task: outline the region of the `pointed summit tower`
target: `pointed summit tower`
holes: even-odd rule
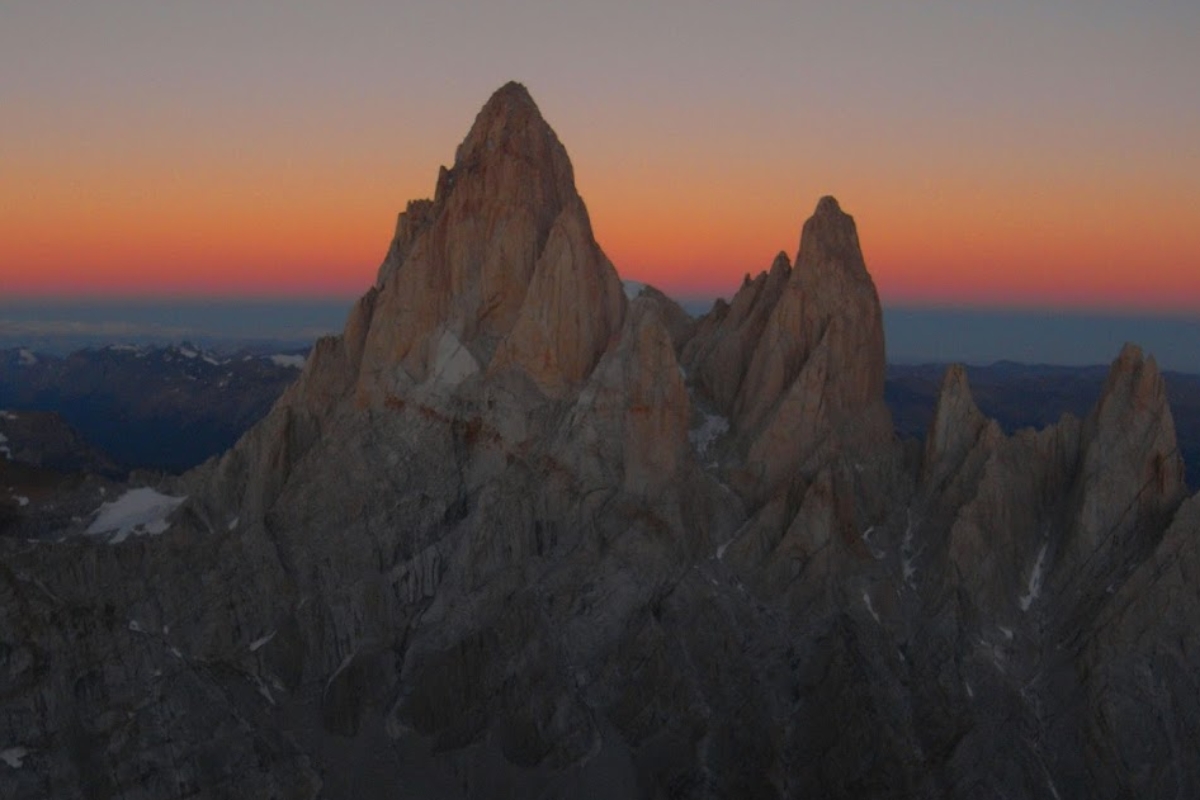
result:
[[[622,321],[625,301],[617,274],[594,240],[585,206],[576,189],[569,156],[523,85],[510,82],[491,95],[458,149],[453,167],[440,169],[434,200],[411,202],[398,221],[396,234],[380,271],[359,372],[358,394],[369,402],[445,373],[458,378],[481,371],[521,370],[549,397],[576,387],[592,369]]]
[[[748,460],[753,472],[769,486],[783,479],[789,471],[821,451],[842,448],[858,449],[892,439],[891,417],[884,403],[885,352],[881,309],[875,286],[866,268],[853,218],[842,211],[834,197],[823,197],[804,226],[795,263],[774,304],[739,391],[734,408],[734,423],[749,445]]]

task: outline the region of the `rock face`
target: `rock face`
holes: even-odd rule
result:
[[[994,417],[1005,431],[1013,432],[1025,427],[1043,428],[1056,422],[1065,411],[1083,419],[1089,415],[1103,389],[1108,371],[1107,366],[1068,366],[1024,365],[1011,362],[1000,362],[993,365],[968,367],[974,392],[985,415]],[[885,395],[897,432],[904,436],[923,439],[931,422],[933,410],[946,365],[928,364],[923,365],[889,363]],[[1190,490],[1195,490],[1200,472],[1200,376],[1163,371],[1168,401],[1174,421],[1177,440]]]
[[[1172,514],[1184,498],[1183,463],[1177,445],[1172,415],[1167,401],[1165,386],[1153,358],[1144,358],[1138,347],[1127,344],[1113,365],[1098,404],[1084,424],[1082,462],[1075,489],[1077,508],[1073,516],[1073,530],[1065,555],[1072,565],[1088,574],[1075,577],[1090,584],[1128,563],[1127,555],[1143,556],[1155,546]]]
[[[797,467],[811,474],[836,453],[865,451],[892,440],[891,418],[882,400],[885,365],[882,320],[877,293],[864,263],[853,218],[843,212],[834,198],[825,196],[804,226],[794,269],[781,252],[768,272],[744,284],[729,306],[718,305],[682,353],[699,387],[722,413],[727,414],[739,442],[740,474],[733,479],[743,494],[760,498],[780,490]]]
[[[620,327],[625,299],[617,274],[595,242],[585,208],[575,188],[572,167],[565,150],[523,86],[510,83],[497,91],[484,107],[457,152],[453,167],[440,173],[434,200],[413,202],[398,221],[396,235],[378,275],[378,297],[365,341],[358,383],[359,395],[374,405],[440,371],[461,345],[466,351],[450,372],[457,374],[479,368],[519,369],[555,399],[580,385]]]
[[[880,404],[885,371],[882,319],[878,298],[864,263],[853,218],[843,213],[834,197],[824,197],[811,217],[805,222],[795,266],[769,318],[737,397],[735,412],[740,424],[750,430],[770,425],[776,404],[820,348],[825,347],[837,366],[822,383],[831,417],[858,415],[866,407]]]
[[[524,88],[510,83],[490,98],[430,199],[407,205],[374,285],[351,310],[343,335],[319,341],[296,383],[233,449],[168,488],[188,497],[164,533],[111,546],[82,539],[35,546],[0,538],[0,793],[7,797],[183,796],[360,797],[977,797],[981,791],[1014,798],[1194,795],[1200,751],[1194,573],[1198,499],[1185,501],[1170,412],[1154,362],[1130,347],[1119,357],[1093,414],[1008,436],[978,410],[962,369],[949,370],[925,445],[896,439],[883,401],[884,345],[878,298],[863,261],[854,221],[827,197],[804,226],[794,267],[785,255],[694,324],[663,294],[646,288],[630,301],[595,240],[565,152]]]
[[[792,271],[787,254],[780,251],[768,272],[762,273],[752,281],[748,276],[730,304],[718,300],[713,310],[702,319],[699,328],[683,349],[683,360],[698,387],[708,395],[723,415],[731,416],[747,369],[773,310]]]

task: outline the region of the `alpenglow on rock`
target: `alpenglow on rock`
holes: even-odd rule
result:
[[[562,145],[523,86],[511,83],[501,88],[486,104],[457,152],[453,167],[440,173],[434,200],[411,203],[397,224],[397,235],[379,272],[378,294],[366,339],[358,385],[359,393],[375,402],[434,374],[460,344],[479,368],[522,370],[544,393],[557,398],[580,386],[621,325],[625,300],[618,276],[594,240],[587,212],[575,188],[572,166]]]
[[[184,502],[148,536],[29,543],[0,538],[0,752],[0,797],[597,798],[977,797],[982,792],[1010,798],[1193,796],[1200,792],[1200,607],[1188,577],[1200,561],[1199,498],[1186,499],[1169,410],[1154,361],[1130,347],[1118,358],[1092,415],[1007,436],[978,410],[962,369],[949,371],[926,443],[897,440],[883,402],[884,346],[881,310],[852,218],[827,196],[804,225],[794,266],[786,254],[693,324],[669,298],[647,287],[630,299],[596,241],[565,150],[523,86],[506,84],[485,105],[428,199],[406,204],[375,282],[350,311],[343,335],[319,341],[296,382],[232,450],[159,490]]]

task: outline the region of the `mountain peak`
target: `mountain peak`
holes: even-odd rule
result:
[[[813,214],[804,224],[796,264],[802,271],[825,267],[832,264],[858,275],[867,276],[866,267],[862,254],[853,217],[843,212],[837,200],[830,195],[820,199]]]
[[[478,114],[476,125],[482,120],[501,120],[512,121],[518,125],[537,124],[548,127],[535,101],[525,86],[516,82],[509,82],[497,89],[486,102]]]
[[[844,215],[836,198],[831,195],[826,195],[819,199],[815,212],[816,215]]]
[[[791,267],[791,261],[788,255],[785,251],[780,251],[773,261],[769,271],[773,273],[776,272],[790,273]],[[749,277],[747,274],[747,283]]]
[[[1154,415],[1170,414],[1164,383],[1154,358],[1143,353],[1142,349],[1136,344],[1126,343],[1117,358],[1112,362],[1100,400],[1101,407],[1110,401],[1122,404],[1133,403],[1136,408],[1150,410]]]
[[[551,162],[556,170],[563,169],[570,171],[570,162],[565,150],[528,91],[521,83],[509,82],[495,91],[479,112],[469,132],[456,152],[455,168],[509,155],[516,155],[535,164]]]
[[[1126,342],[1123,346],[1116,360],[1113,362],[1111,372],[1119,373],[1131,371],[1141,366],[1146,359],[1140,346],[1130,342]]]
[[[924,471],[927,480],[936,475],[943,476],[960,465],[967,452],[975,443],[988,421],[979,409],[973,397],[965,367],[960,364],[952,364],[944,374],[925,444]]]
[[[528,90],[522,83],[515,81],[509,81],[496,90],[485,104],[485,108],[494,104],[510,104],[531,105],[536,108],[534,101]]]
[[[453,166],[440,172],[432,204],[418,203],[404,215],[379,276],[380,295],[365,343],[360,392],[376,399],[441,373],[442,356],[465,350],[473,363],[492,376],[509,367],[519,367],[545,392],[558,396],[577,387],[594,366],[613,333],[620,329],[624,306],[619,277],[595,241],[584,204],[576,189],[569,155],[523,85],[508,82],[488,98],[458,149]]]

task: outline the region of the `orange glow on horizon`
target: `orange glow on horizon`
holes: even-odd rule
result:
[[[1192,225],[1186,185],[1156,184],[1134,170],[1097,175],[1053,174],[1037,185],[1006,175],[1000,167],[950,169],[937,182],[921,181],[922,163],[880,174],[870,168],[823,167],[793,187],[768,156],[739,153],[727,142],[728,160],[712,163],[662,144],[638,161],[618,158],[610,171],[597,167],[614,148],[595,132],[577,157],[577,183],[588,205],[597,239],[622,276],[650,283],[679,298],[730,296],[745,276],[767,269],[780,249],[795,258],[801,225],[821,195],[832,191],[856,219],[866,259],[885,304],[1006,305],[1200,312],[1200,226]],[[396,212],[410,199],[431,196],[436,168],[418,158],[381,160],[375,147],[328,147],[356,155],[329,163],[298,166],[299,153],[226,153],[197,147],[194,159],[181,165],[176,153],[139,150],[120,163],[93,159],[83,152],[59,159],[43,148],[16,160],[0,189],[0,297],[123,296],[356,296],[369,288],[389,241]]]
[[[432,195],[439,164],[447,164],[488,96],[509,79],[523,82],[570,155],[597,239],[623,276],[652,283],[677,296],[729,294],[783,251],[794,257],[802,224],[821,196],[832,193],[857,221],[866,259],[884,302],[1159,310],[1200,315],[1200,114],[1196,3],[1158,3],[1135,14],[1109,3],[1067,14],[1049,4],[1000,4],[922,15],[895,4],[711,4],[682,17],[658,7],[524,4],[468,10],[453,4],[371,4],[355,12],[271,2],[260,4],[165,4],[137,16],[107,4],[16,3],[4,16],[0,102],[5,111],[0,186],[0,300],[20,296],[356,296],[370,286],[405,202]],[[438,64],[438,81],[414,79]]]

